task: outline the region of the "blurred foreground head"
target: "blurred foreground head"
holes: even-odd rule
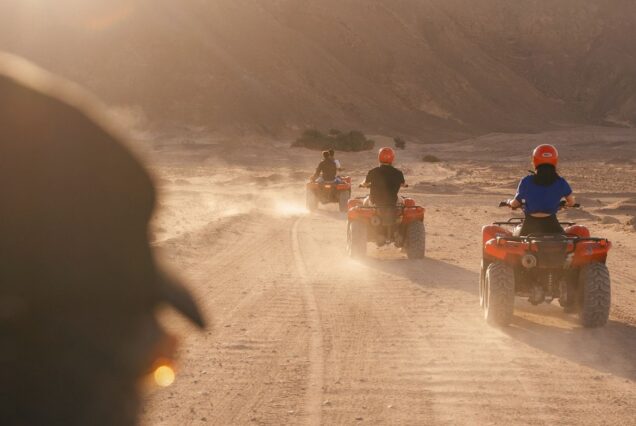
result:
[[[155,201],[155,192],[150,178],[142,166],[100,118],[99,107],[74,85],[57,80],[22,60],[0,53],[0,425],[60,424],[69,425],[127,425],[136,423],[139,379],[147,373],[166,337],[155,317],[156,307],[170,303],[198,325],[203,327],[203,320],[192,298],[183,287],[160,272],[149,247],[147,229]]]

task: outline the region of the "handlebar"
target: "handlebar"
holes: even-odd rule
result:
[[[567,206],[567,204],[565,200],[562,200],[559,205],[561,209],[570,208],[580,208],[580,204],[579,203],[575,203],[575,204],[571,206]]]

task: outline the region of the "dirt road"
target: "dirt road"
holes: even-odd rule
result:
[[[370,249],[369,258],[361,263],[345,257],[346,219],[332,205],[310,215],[302,207],[302,189],[288,169],[228,169],[225,178],[205,167],[167,167],[158,168],[165,195],[156,230],[158,252],[183,276],[214,323],[209,331],[199,334],[175,316],[166,314],[166,326],[183,336],[177,381],[169,388],[149,390],[144,423],[150,425],[251,424],[634,424],[636,417],[636,274],[630,262],[636,254],[635,237],[620,226],[592,225],[595,232],[602,232],[616,242],[609,265],[613,276],[614,304],[609,324],[603,329],[581,329],[575,316],[564,314],[556,304],[535,308],[518,298],[514,325],[502,330],[487,326],[481,315],[477,296],[480,226],[506,214],[493,207],[505,192],[485,191],[471,195],[414,184],[415,198],[427,207],[427,259],[412,262],[396,249]],[[457,173],[445,165],[424,165],[404,164],[415,181],[437,182],[440,188],[452,176],[459,183]]]

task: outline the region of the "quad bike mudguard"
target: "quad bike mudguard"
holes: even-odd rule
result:
[[[491,260],[500,260],[516,266],[521,264],[522,259],[527,253],[536,255],[541,252],[544,257],[548,256],[548,251],[552,257],[558,253],[562,245],[565,254],[570,258],[569,267],[578,267],[585,264],[595,262],[605,263],[612,244],[606,239],[599,238],[566,236],[560,241],[548,242],[539,237],[535,239],[531,237],[514,237],[507,235],[498,235],[484,242],[484,258]],[[484,234],[484,239],[488,237]]]
[[[380,212],[388,208],[373,206],[364,206],[364,198],[355,198],[349,200],[348,207],[349,208],[348,215],[348,220],[366,220],[370,221],[374,216],[380,216]],[[395,207],[390,207],[387,209],[397,210],[396,216],[401,218],[400,224],[406,224],[417,221],[424,221],[425,209],[426,208],[416,205],[414,200],[406,197],[403,204]]]

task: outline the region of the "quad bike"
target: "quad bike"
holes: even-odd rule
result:
[[[341,177],[341,182],[320,182],[312,181],[307,183],[306,188],[306,206],[308,210],[313,211],[317,209],[319,204],[338,203],[340,212],[347,212],[348,202],[351,195],[351,177]]]
[[[560,222],[564,228],[565,234],[535,234],[519,236],[524,218],[512,218],[504,222],[498,222],[482,227],[483,251],[479,289],[480,303],[487,321],[493,325],[504,326],[510,323],[513,316],[515,296],[527,297],[531,304],[550,303],[556,298],[566,312],[577,312],[583,326],[588,328],[604,326],[608,320],[611,300],[611,283],[606,261],[611,242],[604,238],[591,238],[588,228],[570,222]]]
[[[367,247],[367,242],[374,242],[379,246],[393,243],[396,247],[405,249],[408,259],[422,259],[425,254],[425,228],[423,224],[425,209],[417,204],[412,198],[402,198],[401,203],[395,206],[378,206],[366,205],[364,196],[348,200],[347,251],[350,257],[361,257],[366,255]]]

